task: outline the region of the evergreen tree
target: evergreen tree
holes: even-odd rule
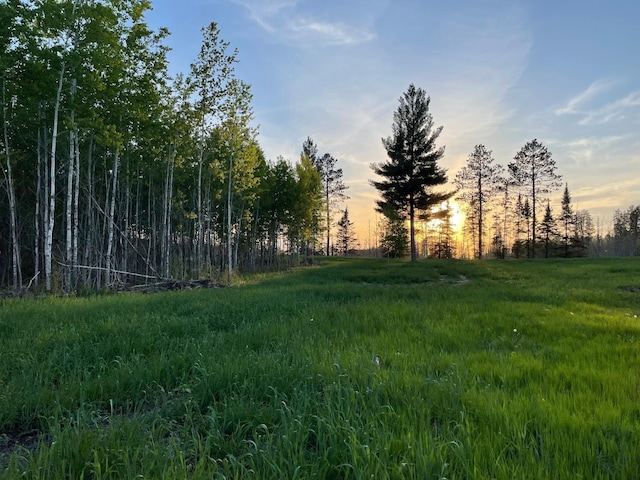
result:
[[[447,183],[446,171],[437,164],[444,154],[444,148],[436,148],[436,141],[442,130],[442,126],[434,129],[432,116],[429,112],[430,97],[426,96],[425,91],[411,84],[408,89],[399,100],[400,105],[394,114],[391,136],[382,141],[389,158],[387,162],[370,165],[374,172],[384,180],[370,182],[381,194],[383,200],[377,200],[377,210],[382,213],[393,211],[398,218],[409,221],[411,261],[417,261],[417,253],[415,237],[415,221],[421,212],[428,212],[432,207],[441,203],[450,198],[454,193],[436,193],[433,188]]]
[[[355,230],[353,222],[350,219],[348,209],[346,207],[341,218],[336,225],[338,226],[337,233],[337,249],[339,254],[343,255],[347,255],[355,248],[356,244]]]
[[[474,212],[473,216],[476,220],[473,227],[477,229],[477,249],[474,256],[481,259],[484,251],[483,240],[485,235],[484,230],[484,225],[491,208],[491,202],[500,191],[502,180],[501,175],[503,171],[503,167],[494,163],[491,151],[487,150],[484,145],[476,145],[473,152],[467,157],[467,164],[457,174],[454,181],[459,193],[456,199],[467,203]]]
[[[571,204],[571,198],[568,187],[568,184],[565,184],[565,188],[563,194],[561,204],[561,212],[560,219],[563,232],[562,238],[564,246],[564,257],[570,257],[570,238],[571,240],[570,230],[575,220],[575,216]]]
[[[573,227],[573,233],[570,241],[575,255],[578,256],[586,256],[594,235],[595,231],[592,217],[588,210],[576,210],[572,223]]]
[[[435,238],[431,247],[431,256],[435,258],[453,258],[455,251],[453,244],[453,230],[451,220],[452,212],[448,201],[445,207],[434,214],[434,218],[436,225]]]
[[[514,184],[523,189],[531,202],[531,230],[534,236],[537,229],[537,210],[540,196],[558,188],[562,184],[558,183],[561,178],[556,172],[556,166],[551,154],[546,147],[536,139],[525,144],[514,157],[514,161],[508,165],[509,171]],[[528,255],[535,256],[535,240]]]
[[[301,155],[307,156],[311,161],[313,165],[317,167],[318,155],[318,148],[314,141],[309,136],[303,143]]]
[[[399,217],[392,212],[387,212],[384,216],[382,235],[380,241],[381,252],[384,257],[393,258],[402,258],[406,257],[409,249],[408,234],[408,230],[405,224],[405,220]]]
[[[547,200],[547,204],[542,222],[540,224],[540,237],[544,245],[544,252],[545,258],[549,258],[553,242],[557,235],[557,222],[553,215],[549,202]]]

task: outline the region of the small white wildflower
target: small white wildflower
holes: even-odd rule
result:
[[[315,320],[312,318],[309,320],[312,322]]]
[[[515,327],[513,330],[514,333],[517,333],[517,329]]]

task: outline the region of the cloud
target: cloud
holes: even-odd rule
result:
[[[625,145],[625,141],[629,139],[630,135],[612,135],[608,136],[595,136],[579,138],[567,141],[550,140],[549,144],[557,148],[558,157],[571,159],[576,167],[583,168],[586,166],[591,165],[593,160],[606,158],[618,150]]]
[[[590,103],[600,95],[610,90],[617,82],[612,80],[599,80],[594,82],[585,90],[573,97],[564,105],[556,109],[554,112],[556,116],[566,115],[569,114],[582,116],[578,123],[580,126],[595,125],[600,125],[623,119],[627,109],[640,106],[640,91],[633,92],[624,97],[606,104],[600,107],[583,108]]]
[[[629,94],[625,97],[610,103],[600,108],[586,113],[579,123],[581,125],[595,125],[607,123],[616,120],[625,118],[625,112],[627,109],[640,106],[640,91],[636,91]]]
[[[296,46],[334,46],[359,44],[367,42],[375,38],[375,34],[365,29],[340,21],[321,21],[309,15],[301,13],[296,0],[282,0],[278,1],[262,0],[229,0],[234,3],[243,6],[248,12],[250,18],[254,21],[265,31],[279,41]]]
[[[573,114],[582,113],[577,110],[579,106],[587,102],[601,93],[610,89],[615,82],[608,80],[597,80],[590,85],[587,89],[573,97],[563,106],[556,109],[554,114],[558,115]]]

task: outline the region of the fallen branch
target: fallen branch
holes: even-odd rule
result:
[[[77,265],[73,266],[59,262],[56,262],[61,266],[67,268],[78,268],[90,270],[109,271],[112,273],[133,276],[148,279],[159,280],[157,279],[167,280],[171,279],[164,279],[158,276],[152,276],[130,272],[111,269],[107,269],[106,267],[88,266],[82,265]]]
[[[25,290],[27,291],[31,288],[32,284],[34,281],[38,276],[40,272],[41,271],[39,271],[35,273],[35,274],[30,280]]]

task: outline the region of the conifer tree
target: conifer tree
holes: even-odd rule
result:
[[[338,253],[342,255],[348,255],[355,246],[356,242],[354,224],[350,219],[348,209],[346,207],[341,218],[336,225],[338,226],[337,233],[337,245]]]
[[[485,234],[484,229],[486,218],[491,209],[491,203],[494,197],[499,193],[502,182],[501,175],[504,168],[500,165],[494,163],[491,150],[487,150],[485,146],[480,144],[475,146],[474,151],[468,156],[466,165],[456,175],[454,182],[459,192],[456,200],[465,201],[474,212],[474,226],[477,230],[477,249],[475,253],[475,257],[482,258],[484,247],[483,242]]]
[[[447,183],[446,171],[437,164],[444,155],[444,148],[435,146],[443,127],[434,128],[433,118],[429,111],[430,98],[424,90],[411,84],[408,89],[399,100],[399,105],[393,116],[392,135],[382,140],[388,156],[388,161],[370,165],[374,172],[384,180],[369,182],[381,193],[382,199],[376,201],[378,212],[393,212],[398,219],[409,220],[410,249],[412,261],[417,261],[417,253],[415,237],[415,219],[422,213],[428,212],[432,207],[440,204],[452,196],[453,192],[447,193],[435,192],[433,188]]]
[[[568,187],[566,183],[561,203],[561,212],[560,219],[563,231],[562,239],[564,244],[564,256],[569,257],[570,235],[570,230],[575,220],[575,216],[571,204],[571,198]]]
[[[554,239],[557,235],[557,223],[552,211],[549,201],[547,201],[544,217],[540,225],[540,237],[544,245],[544,252],[545,258],[549,258],[551,252],[551,248]]]
[[[514,184],[523,189],[523,190],[531,202],[531,228],[534,239],[537,228],[537,209],[541,195],[549,193],[559,187],[561,176],[556,173],[556,166],[551,154],[545,146],[536,139],[534,139],[521,148],[515,156],[514,161],[507,166]],[[530,252],[530,256],[535,256],[535,239]]]

